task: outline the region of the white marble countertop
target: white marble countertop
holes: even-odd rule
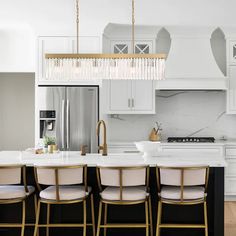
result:
[[[207,165],[214,167],[226,167],[227,164],[223,156],[218,156],[211,154],[207,154],[202,155],[198,153],[191,153],[191,155],[184,153],[172,154],[174,153],[161,153],[157,156],[144,159],[141,154],[128,154],[124,153],[118,154],[108,154],[108,156],[103,156],[100,154],[88,154],[82,157],[79,152],[62,152],[55,154],[34,154],[29,152],[11,151],[0,151],[0,165],[11,164],[24,164],[28,166],[41,165],[67,165],[82,164],[86,164],[90,167],[95,167],[99,165],[127,166],[136,165],[148,165],[151,167],[155,167],[156,165],[175,166]]]

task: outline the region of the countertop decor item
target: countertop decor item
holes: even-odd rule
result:
[[[155,141],[159,141],[160,139],[160,137],[156,129],[154,128],[153,128],[149,136],[149,140],[155,142]]]
[[[56,138],[54,137],[45,136],[44,139],[44,146],[47,147],[48,151],[48,153],[52,153],[56,151],[57,151]]]
[[[136,148],[137,146],[138,151],[142,152],[143,154],[144,159],[149,158],[147,157],[158,156],[158,153],[162,152],[161,151],[161,149],[160,142],[143,141],[139,141],[141,142],[135,142]]]
[[[51,79],[63,74],[66,80],[75,78],[83,80],[106,79],[129,79],[160,80],[164,79],[165,63],[166,54],[135,54],[135,6],[134,0],[132,0],[132,44],[133,54],[79,54],[79,21],[80,23],[79,14],[79,0],[76,0],[76,11],[77,53],[75,54],[45,54],[46,62],[46,79]]]
[[[153,128],[149,136],[149,141],[155,142],[157,141],[161,141],[161,136],[160,131],[162,130],[161,127],[161,123],[157,122],[155,122],[156,124],[156,128]]]

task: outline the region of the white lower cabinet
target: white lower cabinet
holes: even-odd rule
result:
[[[185,153],[190,155],[191,157],[191,154],[214,154],[218,156],[222,156],[224,153],[224,149],[223,145],[203,145],[197,144],[198,145],[184,144],[171,145],[165,144],[163,145],[162,146],[162,150],[163,152],[174,153]],[[214,155],[213,156],[214,158]]]
[[[131,143],[111,143],[109,144],[108,145],[108,152],[111,153],[139,153],[139,152],[136,147],[135,144]]]
[[[235,197],[236,193],[236,177],[225,177],[225,196],[230,196],[234,195]]]
[[[153,81],[137,80],[132,81],[130,80],[113,80],[109,81],[104,81],[102,85],[106,88],[104,91],[106,97],[105,102],[106,100],[106,113],[109,114],[155,114],[155,90]]]
[[[228,196],[236,195],[236,146],[226,146],[226,160],[228,165],[225,169],[225,195]]]

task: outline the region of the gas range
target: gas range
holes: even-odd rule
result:
[[[215,138],[213,137],[168,137],[167,141],[171,143],[213,143],[215,142]]]

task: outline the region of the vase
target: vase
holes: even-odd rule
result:
[[[48,145],[48,153],[52,154],[54,149],[54,146],[56,145]]]

